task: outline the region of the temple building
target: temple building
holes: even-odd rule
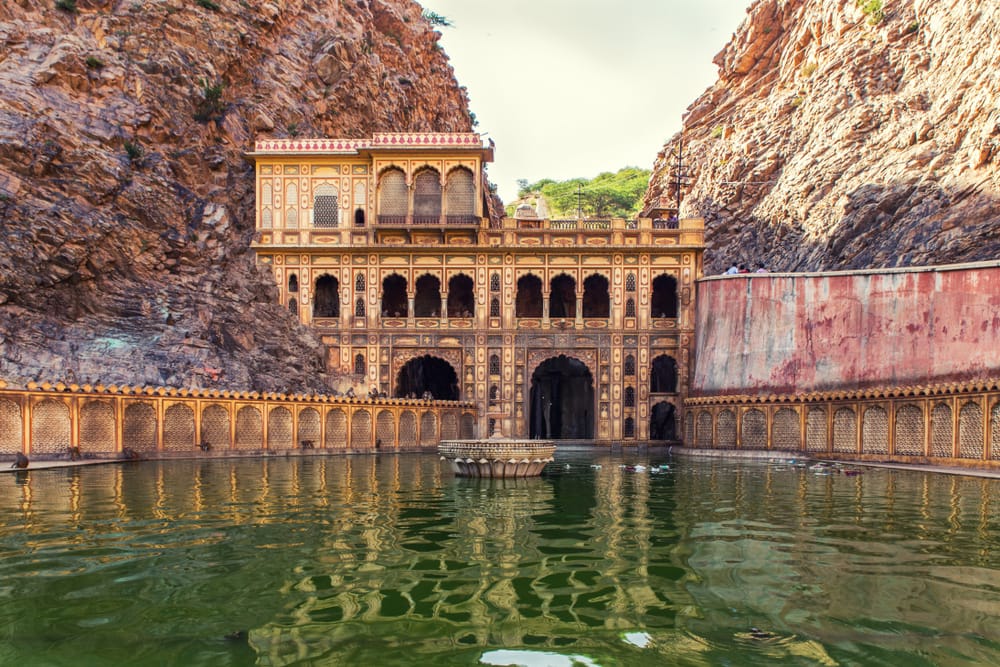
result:
[[[677,439],[693,346],[695,280],[701,277],[705,227],[700,219],[542,219],[531,207],[518,209],[513,218],[490,214],[490,192],[484,166],[493,160],[493,147],[475,133],[384,133],[361,139],[259,140],[250,156],[256,163],[256,239],[253,246],[260,263],[270,266],[284,303],[301,322],[314,328],[326,345],[329,370],[354,376],[355,383],[395,396],[471,401],[478,405],[478,436],[542,437],[614,443]]]

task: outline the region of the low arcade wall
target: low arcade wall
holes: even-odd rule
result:
[[[0,384],[0,457],[11,459],[19,451],[31,458],[66,458],[73,446],[85,457],[115,458],[127,447],[148,458],[207,455],[200,445],[208,445],[213,456],[221,453],[246,454],[301,450],[305,440],[311,450],[349,452],[382,451],[434,448],[441,439],[475,438],[476,410],[473,403],[403,399],[374,399],[143,387],[91,386],[30,383],[27,389],[8,389]]]

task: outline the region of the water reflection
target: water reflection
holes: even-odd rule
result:
[[[0,663],[144,664],[149,662],[196,664],[475,664],[514,654],[553,664],[573,655],[602,665],[685,664],[895,664],[925,661],[996,662],[1000,655],[991,630],[1000,621],[997,502],[1000,491],[993,480],[874,470],[858,477],[820,476],[792,465],[675,461],[664,475],[628,471],[619,455],[569,452],[545,479],[503,481],[455,479],[430,455],[150,462],[0,476],[0,619],[12,640],[0,648]]]

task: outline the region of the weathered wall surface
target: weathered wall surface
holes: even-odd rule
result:
[[[923,269],[815,274],[750,274],[705,279],[698,284],[695,361],[690,395],[794,393],[949,382],[1000,376],[1000,262]]]

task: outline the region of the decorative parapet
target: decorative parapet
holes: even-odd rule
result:
[[[338,138],[281,139],[261,140],[255,142],[254,154],[358,154],[361,150],[382,149],[440,149],[444,150],[467,149],[485,149],[479,133],[376,133],[370,138]]]
[[[790,394],[734,394],[688,398],[684,401],[686,406],[727,404],[776,403],[891,399],[959,394],[963,393],[1000,391],[1000,378],[960,382],[888,387],[874,387],[851,390],[839,390]]]

